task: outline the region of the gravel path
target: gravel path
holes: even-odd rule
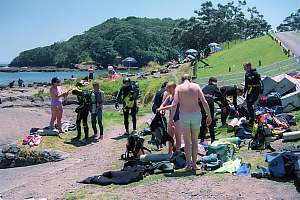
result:
[[[275,34],[278,39],[290,50],[297,56],[300,56],[300,35],[294,32],[280,32],[282,33],[277,33]]]

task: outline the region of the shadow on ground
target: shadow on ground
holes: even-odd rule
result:
[[[68,144],[75,146],[76,147],[80,147],[84,146],[94,143],[98,142],[94,139],[93,135],[92,137],[89,137],[87,141],[81,140],[74,138],[70,140],[72,141],[66,141],[63,143]]]
[[[191,171],[176,171],[173,173],[164,174],[165,177],[181,177],[185,178],[190,177],[201,176],[205,174],[205,172],[201,171],[197,171],[196,173]]]
[[[111,138],[111,139],[115,140],[119,141],[117,140],[127,139],[127,137],[124,133],[123,135],[120,135],[116,137]]]

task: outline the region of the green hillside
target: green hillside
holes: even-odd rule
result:
[[[260,59],[262,65],[261,67],[269,65],[285,59],[287,59],[287,57],[283,52],[279,45],[272,40],[269,36],[263,36],[263,37],[247,40],[243,42],[239,41],[236,45],[232,41],[229,49],[225,49],[208,57],[206,61],[210,66],[205,68],[202,63],[198,63],[198,77],[214,76],[218,76],[226,74],[234,73],[243,71],[242,64],[246,61],[251,61],[254,67],[259,68],[258,64]],[[229,67],[231,67],[231,72],[229,72]]]
[[[112,18],[99,25],[93,27],[81,35],[74,36],[67,41],[55,43],[49,46],[37,48],[21,52],[10,64],[11,66],[24,67],[22,66],[40,67],[47,66],[70,67],[77,63],[94,61],[104,66],[115,63],[117,57],[125,58],[130,56],[136,58],[140,66],[154,60],[163,63],[178,56],[178,50],[170,44],[173,30],[181,20],[173,20],[169,18],[159,19],[155,19],[131,17],[121,19]]]

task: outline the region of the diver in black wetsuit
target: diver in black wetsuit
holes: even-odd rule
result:
[[[210,77],[209,80],[208,85],[205,86],[202,90],[202,91],[209,106],[212,120],[212,122],[208,127],[211,139],[211,141],[212,143],[215,139],[215,133],[214,126],[215,128],[214,109],[214,103],[220,101],[222,102],[222,95],[217,85],[217,79],[214,77]],[[202,105],[202,104],[199,103],[200,107],[201,107],[202,119],[201,123],[200,134],[199,136],[201,140],[201,142],[204,142],[206,130],[207,130],[206,119],[206,113]]]
[[[75,111],[77,114],[76,122],[77,130],[77,137],[73,139],[75,140],[79,140],[81,137],[81,120],[83,123],[83,127],[85,135],[85,141],[89,140],[88,139],[89,130],[87,120],[88,122],[88,118],[90,107],[90,96],[91,98],[90,92],[86,91],[82,91],[78,89],[74,89],[73,91],[72,89],[72,94],[77,96],[78,101],[79,105],[75,110]]]
[[[116,98],[115,107],[117,110],[119,107],[119,103],[122,103],[123,105],[124,122],[126,133],[125,131],[125,135],[129,135],[129,115],[130,113],[132,117],[133,129],[133,133],[136,133],[136,124],[137,120],[136,117],[138,110],[137,101],[140,96],[140,91],[138,86],[136,82],[132,81],[128,78],[127,77],[123,79],[123,85],[119,91]]]
[[[164,82],[161,87],[160,90],[157,91],[154,98],[153,102],[152,111],[155,115],[157,111],[157,110],[161,105],[164,99],[164,98],[166,91],[166,86],[168,82]]]
[[[257,69],[253,69],[251,64],[250,62],[243,64],[245,72],[245,90],[247,107],[249,114],[249,125],[252,126],[255,120],[255,108],[254,108],[261,93],[262,95],[263,91],[263,83],[262,83],[260,74],[255,70]]]
[[[244,89],[241,87],[235,86],[235,85],[233,86],[224,86],[220,88],[220,92],[221,92],[223,99],[222,97],[223,102],[220,103],[222,103],[221,114],[221,118],[222,126],[220,127],[227,127],[226,120],[228,116],[230,113],[230,108],[229,103],[227,99],[227,97],[231,97],[233,98],[233,102],[232,103],[235,109],[235,111],[236,113],[238,109],[237,106],[237,96],[242,96],[244,93]]]

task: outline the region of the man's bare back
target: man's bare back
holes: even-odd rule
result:
[[[203,93],[202,93],[200,88],[197,84],[189,82],[190,81],[185,81],[185,82],[178,86],[175,91],[175,99],[176,97],[178,98],[178,102],[180,105],[180,112],[200,112],[199,101],[199,99],[204,98]]]
[[[173,119],[175,111],[177,104],[180,104],[180,122],[183,133],[185,145],[185,151],[187,162],[187,169],[190,170],[195,171],[197,168],[196,162],[197,158],[198,146],[198,135],[200,128],[202,115],[200,111],[199,100],[201,101],[204,107],[206,114],[208,114],[207,120],[207,124],[211,123],[210,113],[208,105],[205,99],[201,89],[197,84],[191,82],[191,78],[189,74],[185,74],[182,78],[182,84],[176,87],[175,92],[173,104],[172,103],[171,119]],[[191,161],[191,153],[192,155],[192,164]]]

